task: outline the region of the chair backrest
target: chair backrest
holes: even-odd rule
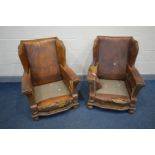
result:
[[[135,61],[137,54],[138,51],[133,50],[133,48],[130,48],[130,45],[132,45],[133,38],[131,37],[115,37],[99,36],[98,38],[97,36],[96,42],[94,45],[94,59],[95,63],[98,63],[98,73],[97,73],[99,78],[110,79],[121,80],[125,79],[126,75],[127,67],[128,62],[130,61],[132,66],[135,62]],[[131,57],[133,57],[134,55],[135,59]]]
[[[58,57],[59,56],[57,46],[57,40],[58,40],[55,36],[55,38],[42,39],[23,41],[21,41],[22,47],[20,51],[19,50],[19,55],[23,65],[25,71],[28,70],[30,71],[32,80],[32,84],[36,86],[37,85],[39,85],[57,81],[61,80],[61,75],[60,71],[59,62],[60,61]]]

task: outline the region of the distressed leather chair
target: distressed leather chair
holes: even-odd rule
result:
[[[22,93],[28,97],[32,114],[33,119],[37,120],[41,116],[49,115],[61,112],[69,109],[72,107],[76,108],[78,104],[77,99],[77,93],[76,89],[79,79],[76,74],[72,70],[72,69],[68,67],[66,63],[65,48],[62,41],[55,37],[55,38],[42,39],[22,41],[19,46],[19,56],[24,69],[24,73],[22,79]]]
[[[137,96],[140,90],[144,85],[144,81],[135,67],[135,62],[138,52],[138,42],[131,37],[114,37],[98,36],[94,42],[93,53],[93,62],[90,66],[87,77],[89,84],[89,93],[88,108],[92,109],[94,106],[107,109],[118,110],[128,110],[132,113],[135,111],[136,107]]]

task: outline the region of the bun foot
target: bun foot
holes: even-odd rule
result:
[[[73,106],[73,109],[77,109],[78,107],[78,105]]]
[[[132,114],[134,114],[136,109],[129,109],[129,113]]]
[[[38,115],[37,117],[33,117],[34,122],[35,121],[38,121],[39,119]]]
[[[91,105],[87,105],[88,109],[93,109],[93,106]]]

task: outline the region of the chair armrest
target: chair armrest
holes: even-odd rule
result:
[[[127,79],[130,85],[131,91],[131,97],[136,97],[138,94],[141,88],[145,86],[145,83],[143,79],[138,71],[134,66],[132,67],[128,66],[128,72]]]
[[[63,77],[63,79],[65,83],[68,87],[71,93],[71,94],[75,94],[76,92],[76,88],[80,80],[79,78],[71,68],[66,65],[64,65],[66,66],[60,65],[61,73]]]
[[[98,89],[102,87],[97,76],[97,66],[99,65],[95,65],[93,64],[91,65],[90,66],[88,72],[87,78],[88,82],[93,84],[97,86],[94,88]]]
[[[102,87],[97,76],[97,65],[93,64],[91,64],[88,71],[87,79],[89,84],[89,87],[90,101],[94,102],[93,101],[94,96],[95,98],[96,90]]]
[[[33,92],[31,80],[30,73],[28,73],[24,72],[22,79],[22,94],[25,95],[31,95]]]
[[[91,64],[88,71],[87,79],[89,82],[94,81],[97,79],[97,65]]]
[[[79,78],[75,73],[70,67],[66,65],[64,66],[60,65],[61,70],[63,78],[73,81],[79,81]]]
[[[33,93],[34,95],[33,91],[31,79],[30,73],[28,73],[24,72],[22,79],[22,94],[27,96],[30,103],[31,110],[32,114],[34,114],[38,113],[38,110],[37,103],[34,102],[34,97]]]

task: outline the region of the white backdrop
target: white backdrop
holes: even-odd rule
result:
[[[74,69],[77,74],[86,74],[88,69],[89,64],[92,62],[92,49],[94,40],[97,35],[125,36],[127,35],[132,36],[137,40],[138,40],[140,49],[136,64],[136,66],[139,70],[141,74],[155,74],[155,27],[125,27],[127,26],[119,27],[112,26],[108,27],[96,27],[90,26],[80,27],[78,26],[74,27],[64,26],[66,27],[60,26],[61,27],[56,26],[46,27],[15,27],[9,26],[11,27],[0,27],[0,76],[20,76],[24,73],[20,62],[18,56],[18,45],[20,40],[27,39],[43,38],[55,36],[59,37],[64,42],[66,49],[66,53],[68,65]]]

